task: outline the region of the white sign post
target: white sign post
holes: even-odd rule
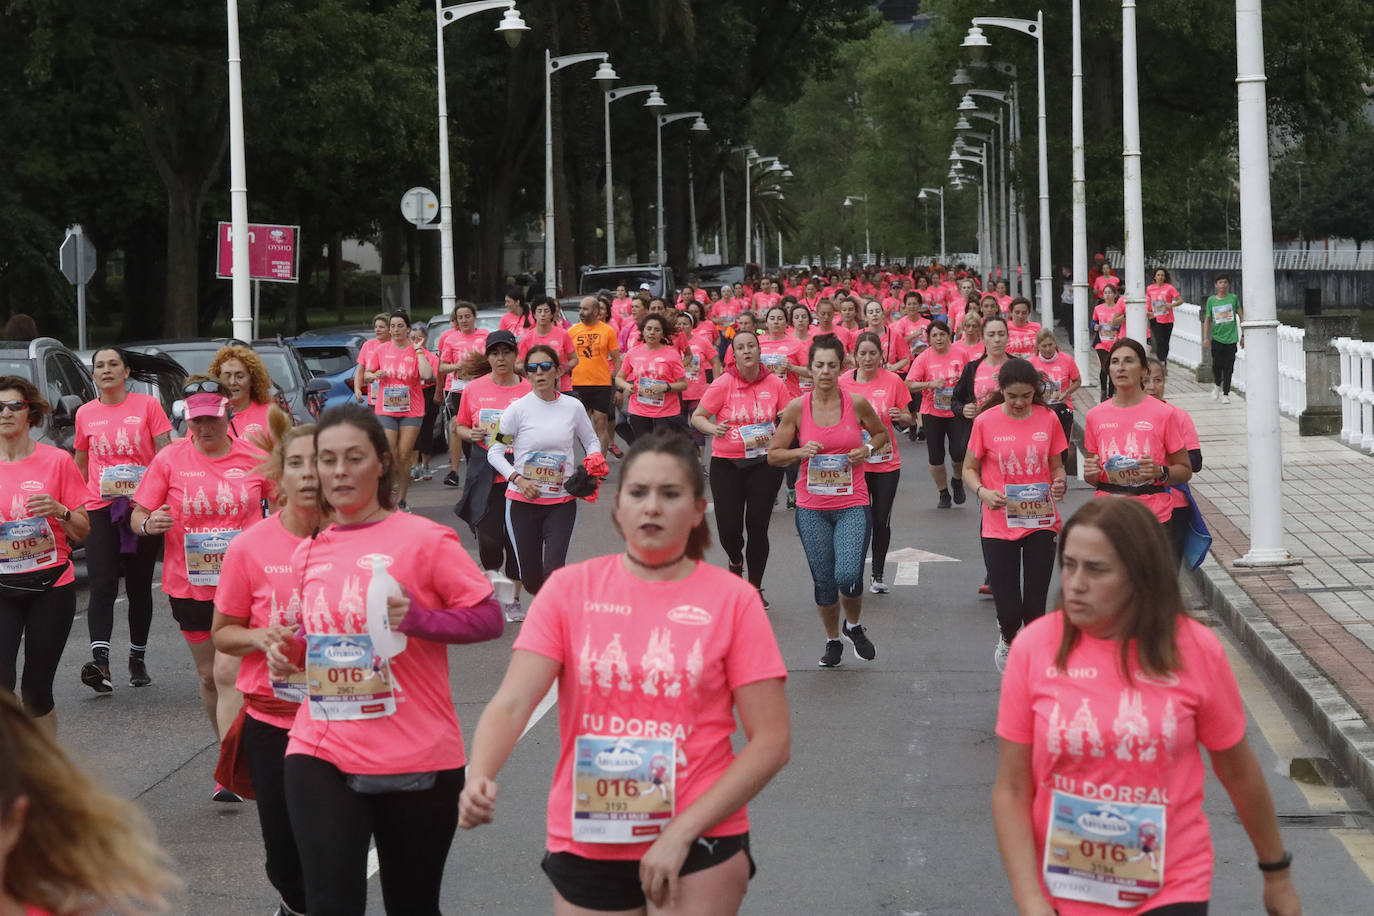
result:
[[[84,233],[80,224],[75,224],[67,229],[67,234],[59,251],[60,267],[66,279],[77,288],[78,342],[78,349],[87,349],[87,329],[85,291],[86,285],[93,275],[97,265],[97,253],[94,245]]]

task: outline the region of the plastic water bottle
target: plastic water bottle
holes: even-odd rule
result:
[[[366,595],[367,629],[376,656],[383,659],[390,659],[406,649],[407,635],[391,630],[387,609],[388,597],[402,597],[403,593],[398,582],[388,573],[386,560],[376,554],[372,558],[372,574]]]
[[[512,602],[515,597],[515,583],[510,579],[506,577],[498,570],[486,570],[485,574],[492,586],[496,600],[504,607]]]

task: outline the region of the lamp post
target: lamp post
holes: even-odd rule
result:
[[[1043,14],[1038,12],[1035,20],[995,17],[975,17],[962,46],[967,48],[976,59],[991,46],[980,27],[984,25],[1011,29],[1033,37],[1037,43],[1038,97],[1037,103],[1038,133],[1039,224],[1040,267],[1039,290],[1042,325],[1053,328],[1053,316],[1051,308],[1051,257],[1047,153],[1045,60],[1043,34]]]
[[[1015,152],[1021,141],[1016,83],[1013,79],[1011,92],[971,88],[966,91],[966,95],[993,100],[1008,106],[1006,155],[1008,206],[1009,212],[1006,229],[1009,241],[1008,252],[1009,265],[1014,269],[1012,288],[1016,295],[1027,296],[1028,281],[1024,274],[1026,252],[1026,229],[1023,204],[1018,198],[1016,184],[1010,180],[1010,174],[1015,170]]]
[[[618,77],[610,63],[608,52],[589,52],[552,57],[546,48],[544,58],[545,88],[545,242],[544,246],[545,294],[551,297],[557,297],[557,275],[553,194],[554,190],[553,172],[552,105],[551,78],[556,71],[582,62],[599,61],[600,65],[592,79],[603,84],[615,81]]]
[[[441,0],[435,0],[436,26],[439,145],[439,223],[441,246],[441,305],[443,314],[451,314],[456,300],[453,243],[452,209],[448,134],[448,118],[446,93],[444,26],[473,14],[502,8],[506,11],[495,31],[502,33],[511,48],[518,45],[522,35],[528,28],[516,7],[514,0],[481,0],[444,7]]]
[[[252,340],[252,314],[248,226],[245,142],[237,0],[226,0],[228,89],[230,116],[230,176],[232,266],[231,270],[232,324],[234,335],[243,340]]]
[[[663,126],[689,118],[695,118],[691,130],[702,132],[709,130],[700,111],[690,111],[657,116],[656,121],[657,186],[657,250],[659,264],[666,264],[665,230],[662,164],[662,146],[661,139]]]
[[[940,263],[945,264],[946,252],[944,194],[943,188],[930,188],[922,187],[918,194],[917,200],[926,200],[929,194],[935,194],[939,196],[940,202]]]
[[[866,267],[872,262],[871,251],[871,244],[869,230],[869,215],[868,198],[866,194],[860,195],[846,195],[843,206],[852,207],[855,200],[863,201],[865,204],[864,212],[865,216],[865,250],[864,267]]]
[[[648,92],[649,96],[643,107],[654,109],[666,107],[666,102],[659,93],[656,85],[646,84],[608,90],[603,93],[604,102],[605,140],[605,204],[606,214],[607,266],[616,266],[615,228],[613,202],[612,165],[612,153],[610,119],[610,107],[611,103],[631,95]]]
[[[998,235],[995,219],[996,212],[995,201],[995,187],[990,176],[995,167],[987,150],[992,138],[990,134],[971,131],[962,132],[955,142],[956,151],[968,153],[976,148],[967,142],[970,138],[978,143],[978,155],[985,160],[983,174],[984,204],[984,215],[986,263],[983,272],[985,277],[990,278],[992,269],[997,259]]]
[[[1080,0],[1072,0],[1072,139],[1072,272],[1074,357],[1085,385],[1092,385],[1097,378],[1089,333],[1089,321],[1091,305],[1088,283],[1088,264],[1086,220],[1086,184],[1084,155],[1085,143],[1083,121],[1083,70],[1081,36]]]
[[[1139,118],[1135,0],[1122,0],[1122,49],[1121,58],[1123,81],[1122,100],[1125,261],[1124,284],[1126,315],[1125,329],[1126,335],[1144,344],[1147,338],[1147,304],[1145,295],[1142,184]]]
[[[1005,277],[1014,261],[1012,254],[1012,241],[1013,237],[1011,214],[1014,209],[1014,195],[1009,202],[1010,188],[1010,181],[1007,169],[1008,157],[1002,114],[1000,110],[996,115],[978,110],[965,111],[965,115],[995,123],[997,130],[996,145],[998,156],[996,163],[996,183],[1000,206],[1000,214],[1001,232],[999,253],[1000,257],[999,268]]]
[[[752,262],[753,256],[753,231],[751,207],[751,199],[752,189],[750,175],[750,168],[751,164],[771,163],[768,170],[773,171],[779,157],[760,157],[752,147],[739,147],[732,149],[732,152],[741,150],[745,151],[745,206],[745,255],[744,262],[746,266]]]
[[[956,164],[964,162],[969,162],[982,167],[982,180],[980,184],[980,217],[979,250],[980,271],[986,275],[989,258],[988,248],[989,226],[989,209],[987,199],[989,192],[987,181],[987,168],[986,157],[982,155],[971,155],[956,149],[949,154],[949,161]]]

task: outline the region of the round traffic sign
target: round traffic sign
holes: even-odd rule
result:
[[[401,211],[405,219],[418,227],[422,227],[433,221],[438,214],[438,200],[435,194],[427,188],[421,187],[415,187],[408,190],[402,197],[400,205]]]

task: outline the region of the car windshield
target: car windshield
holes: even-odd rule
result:
[[[209,344],[204,348],[178,348],[173,351],[169,351],[169,355],[174,359],[186,370],[188,375],[206,374],[214,356],[221,347],[217,344]]]
[[[744,282],[744,270],[743,266],[727,265],[713,265],[711,266],[698,266],[690,273],[698,279],[700,285],[705,288],[719,287],[728,283],[732,285]]]
[[[585,295],[594,294],[604,289],[614,293],[617,287],[623,284],[631,294],[638,290],[642,283],[648,283],[655,294],[661,293],[662,275],[658,270],[626,268],[622,270],[611,269],[588,272],[581,277],[581,293]]]
[[[258,350],[258,355],[262,360],[271,378],[277,385],[285,390],[290,390],[299,387],[298,374],[294,367],[293,361],[288,353],[284,351],[265,351]]]
[[[356,361],[352,351],[347,346],[298,346],[298,350],[313,375],[331,375],[338,372],[354,369]]]
[[[33,382],[33,370],[32,363],[26,358],[0,358],[0,375],[17,375]]]

